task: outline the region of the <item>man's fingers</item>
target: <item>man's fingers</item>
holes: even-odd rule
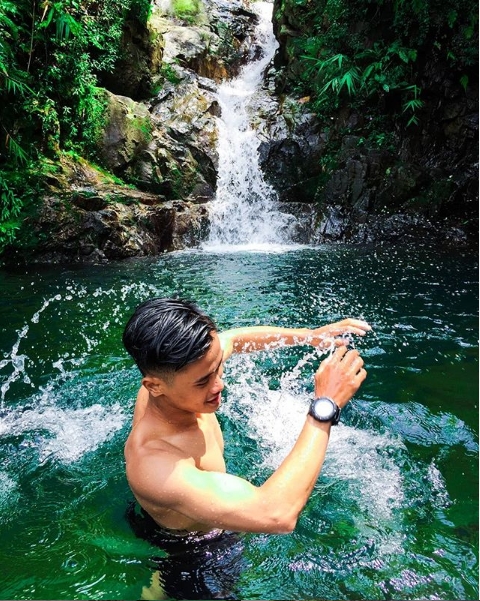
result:
[[[365,330],[370,331],[372,328],[368,322],[361,320],[351,319],[352,325],[359,327]]]
[[[317,374],[321,374],[327,366],[332,366],[337,364],[344,370],[353,372],[355,375],[362,371],[364,362],[358,351],[355,348],[350,350],[344,345],[337,347],[334,352],[321,362],[317,370]]]
[[[363,367],[364,363],[363,359],[359,356],[352,362],[352,368],[354,371],[354,373],[358,373]]]
[[[354,335],[364,336],[369,330],[363,328],[352,326],[343,326],[345,327],[337,328],[329,333],[335,335],[355,334]]]
[[[333,353],[332,353],[328,359],[334,360],[338,360],[338,361],[342,360],[349,351],[348,352],[348,348],[345,344],[341,346],[337,347]]]
[[[363,336],[372,329],[370,325],[366,322],[362,320],[352,319],[346,319],[333,325],[329,333],[333,335],[339,335],[351,333],[352,334]]]
[[[363,382],[366,379],[367,375],[367,371],[363,368],[361,368],[357,374],[356,376],[359,381],[359,383]]]
[[[340,359],[343,363],[348,364],[352,363],[356,358],[360,357],[358,350],[354,349],[350,349],[350,350],[346,347],[338,347],[340,348],[336,349],[335,354],[339,353],[338,354]],[[342,353],[338,352],[340,351],[344,351]]]
[[[356,374],[363,366],[364,362],[358,351],[355,349],[348,350],[347,346],[338,346],[335,350],[329,357],[321,363],[341,363],[344,368],[352,371]]]
[[[367,332],[367,330],[358,328],[356,327],[352,327],[348,329],[348,333],[357,335],[361,336],[365,336],[365,335]]]
[[[338,363],[348,351],[347,346],[343,345],[337,347],[331,354],[321,361],[320,365],[317,369],[317,373],[320,374],[324,371],[327,366],[337,362]]]

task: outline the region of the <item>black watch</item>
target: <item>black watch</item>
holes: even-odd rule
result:
[[[333,400],[328,397],[320,397],[315,399],[311,402],[308,414],[312,416],[319,422],[331,422],[332,425],[337,425],[340,419],[341,410]]]

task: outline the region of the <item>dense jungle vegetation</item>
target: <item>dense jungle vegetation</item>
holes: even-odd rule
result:
[[[122,34],[126,23],[133,19],[146,22],[150,9],[150,0],[112,0],[106,3],[94,0],[0,0],[0,252],[6,244],[12,242],[21,228],[24,217],[34,210],[44,179],[61,152],[77,153],[95,158],[95,142],[103,125],[105,106],[101,96],[102,77],[113,70],[122,53]]]
[[[25,236],[20,236],[25,217],[34,211],[49,172],[62,153],[74,153],[96,160],[96,142],[104,124],[105,107],[101,89],[123,55],[122,36],[127,23],[133,20],[146,24],[150,11],[150,0],[0,0],[0,254],[8,243],[25,244]],[[365,140],[380,147],[390,144],[392,114],[395,128],[410,131],[422,129],[426,102],[439,93],[443,83],[424,76],[434,63],[454,78],[459,89],[465,93],[478,87],[478,3],[462,0],[282,0],[274,3],[278,36],[290,36],[284,46],[283,64],[289,64],[284,89],[300,97],[308,97],[315,111],[325,119],[346,105],[369,111],[370,117],[365,127]]]
[[[460,0],[284,0],[278,3],[276,18],[281,24],[278,34],[289,27],[296,31],[287,45],[287,59],[291,66],[290,73],[291,87],[299,94],[311,94],[316,113],[325,115],[347,103],[351,106],[374,107],[378,116],[396,111],[403,116],[401,123],[406,127],[420,124],[425,100],[433,91],[424,87],[429,62],[443,68],[447,77],[451,72],[458,85],[466,92],[469,87],[477,88],[478,82],[478,3]]]
[[[275,64],[280,72],[278,91],[304,98],[317,114],[328,137],[321,161],[326,180],[337,167],[345,168],[345,153],[341,146],[347,138],[357,146],[357,158],[379,156],[392,156],[392,183],[385,208],[389,212],[411,210],[439,222],[444,219],[457,223],[476,239],[478,224],[478,3],[465,0],[275,0],[274,26],[282,47]],[[402,183],[393,173],[400,174],[401,169],[413,176],[411,191],[402,194]],[[382,187],[389,180],[384,176]]]

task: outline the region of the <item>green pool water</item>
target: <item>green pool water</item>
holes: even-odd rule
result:
[[[323,472],[293,534],[280,536],[249,534],[245,536],[245,566],[237,586],[239,599],[283,600],[478,599],[478,266],[475,257],[423,249],[362,249],[339,246],[260,252],[182,252],[103,266],[31,268],[0,272],[0,515],[0,599],[139,599],[155,571],[150,559],[156,550],[132,534],[123,516],[131,496],[124,475],[123,450],[140,376],[121,346],[122,330],[135,305],[152,296],[178,295],[196,300],[223,328],[266,323],[287,326],[315,326],[349,316],[367,319],[375,330],[364,339],[353,342],[363,355],[369,378],[343,414],[341,423],[333,432]],[[322,357],[307,346],[234,357],[226,365],[224,402],[218,415],[225,434],[228,470],[260,484],[286,455],[302,425],[313,388],[312,374]]]

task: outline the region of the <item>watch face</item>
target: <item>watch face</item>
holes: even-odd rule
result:
[[[330,419],[332,419],[335,414],[335,408],[331,401],[325,398],[317,399],[313,405],[313,409],[318,419],[322,421],[327,421]]]

